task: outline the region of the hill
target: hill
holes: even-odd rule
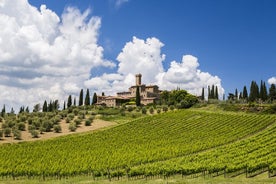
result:
[[[77,135],[71,135],[48,140],[32,142],[25,142],[18,144],[7,144],[1,145],[0,154],[0,176],[17,177],[56,177],[60,178],[78,175],[90,175],[94,177],[120,177],[124,176],[133,177],[137,176],[144,177],[159,175],[168,176],[175,174],[190,175],[190,174],[233,175],[245,172],[251,177],[255,173],[269,169],[271,175],[275,175],[276,167],[275,153],[276,141],[276,116],[238,113],[218,112],[211,112],[200,110],[178,110],[156,115],[144,117],[106,130]]]

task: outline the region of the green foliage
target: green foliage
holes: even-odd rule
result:
[[[86,120],[85,121],[85,126],[91,126],[93,120],[88,119]]]
[[[3,130],[0,130],[0,141],[2,139],[4,134]]]
[[[144,106],[142,109],[142,114],[147,114],[147,110]]]
[[[140,92],[140,88],[138,85],[136,88],[136,99],[135,97],[136,106],[141,106],[141,101]]]
[[[89,89],[87,89],[85,99],[84,105],[86,106],[90,105],[90,96]]]
[[[168,176],[172,174],[194,174],[202,171],[208,170],[208,172],[227,172],[238,171],[247,165],[250,172],[268,164],[274,169],[276,158],[275,152],[276,142],[276,127],[274,115],[264,115],[233,113],[223,113],[209,112],[197,110],[181,110],[140,118],[128,123],[109,129],[88,134],[62,137],[50,140],[7,145],[2,145],[0,151],[0,175],[8,177],[16,173],[16,176],[61,177],[73,176],[87,174],[95,177],[125,175],[131,176],[142,175],[146,176],[159,175]],[[20,162],[20,167],[15,166]]]
[[[8,128],[4,128],[4,133],[5,137],[10,137],[11,133],[11,128],[7,127]]]
[[[14,139],[19,140],[21,139],[21,131],[17,129],[14,129],[13,132]]]
[[[69,127],[68,127],[71,132],[74,132],[77,128],[77,126],[75,122],[71,122],[69,125]]]
[[[17,124],[18,129],[21,131],[25,131],[25,127],[26,127],[24,122],[21,122]]]
[[[36,130],[33,129],[30,131],[32,138],[38,138],[39,136],[39,132]]]
[[[54,125],[53,128],[54,132],[59,133],[63,130],[62,129],[60,125]]]

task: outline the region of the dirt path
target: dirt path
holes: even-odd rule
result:
[[[21,133],[22,140],[14,140],[14,138],[12,137],[3,137],[3,140],[0,140],[0,144],[5,143],[15,143],[29,141],[43,140],[61,136],[72,134],[80,133],[84,132],[93,131],[103,128],[115,125],[117,124],[114,122],[105,121],[100,119],[94,119],[92,125],[90,126],[85,126],[83,121],[82,124],[75,130],[77,131],[73,132],[69,131],[68,126],[69,128],[69,124],[64,121],[64,120],[60,122],[61,127],[62,129],[62,133],[48,132],[41,134],[39,134],[39,138],[32,138],[31,134],[27,131],[29,130],[23,131]]]

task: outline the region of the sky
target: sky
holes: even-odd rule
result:
[[[22,105],[31,108],[36,104],[58,99],[62,105],[66,101],[69,94],[77,97],[81,89],[90,89],[90,94],[105,92],[106,95],[114,95],[120,91],[125,91],[135,83],[134,76],[138,73],[142,73],[142,82],[146,84],[157,84],[161,90],[184,89],[195,95],[200,95],[203,88],[213,85],[218,86],[220,97],[224,94],[233,93],[237,87],[240,92],[245,84],[249,90],[252,79],[258,83],[262,80],[266,82],[267,87],[276,82],[276,1],[270,0],[125,0],[0,0],[0,109],[5,103],[5,107],[19,109]]]

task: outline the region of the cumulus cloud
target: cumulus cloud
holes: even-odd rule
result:
[[[165,60],[165,56],[160,49],[165,45],[156,38],[148,38],[145,40],[133,37],[132,41],[126,43],[124,47],[116,59],[119,61],[117,73],[116,74],[105,74],[99,77],[90,79],[90,82],[87,82],[87,86],[94,87],[93,84],[100,79],[102,80],[97,87],[96,91],[106,90],[114,93],[114,91],[123,91],[128,89],[128,87],[135,84],[135,74],[140,73],[142,74],[142,82],[146,84],[157,84],[162,90],[171,90],[179,87],[188,91],[196,95],[201,95],[202,88],[214,85],[218,87],[219,95],[222,97],[224,90],[221,84],[221,80],[218,76],[214,76],[207,72],[203,72],[199,70],[199,63],[197,58],[191,55],[184,55],[181,62],[172,61],[169,67],[166,71],[163,66],[163,61]],[[118,76],[116,79],[112,80],[113,77],[106,79],[108,75]]]
[[[272,78],[268,79],[268,83],[271,85],[272,84],[276,84],[276,77],[270,77]]]
[[[1,89],[0,94],[0,104],[9,104],[14,107],[18,107],[18,105],[32,105],[46,99],[63,99],[68,93],[78,93],[80,89],[84,87],[84,81],[89,79],[91,68],[100,66],[109,67],[115,67],[114,63],[103,58],[103,48],[97,44],[98,34],[101,23],[100,17],[95,16],[89,17],[91,13],[89,9],[82,13],[77,8],[68,7],[60,17],[54,12],[43,5],[38,9],[30,5],[27,0],[14,1],[6,0],[1,0],[0,9],[0,79],[1,77],[0,85]]]

